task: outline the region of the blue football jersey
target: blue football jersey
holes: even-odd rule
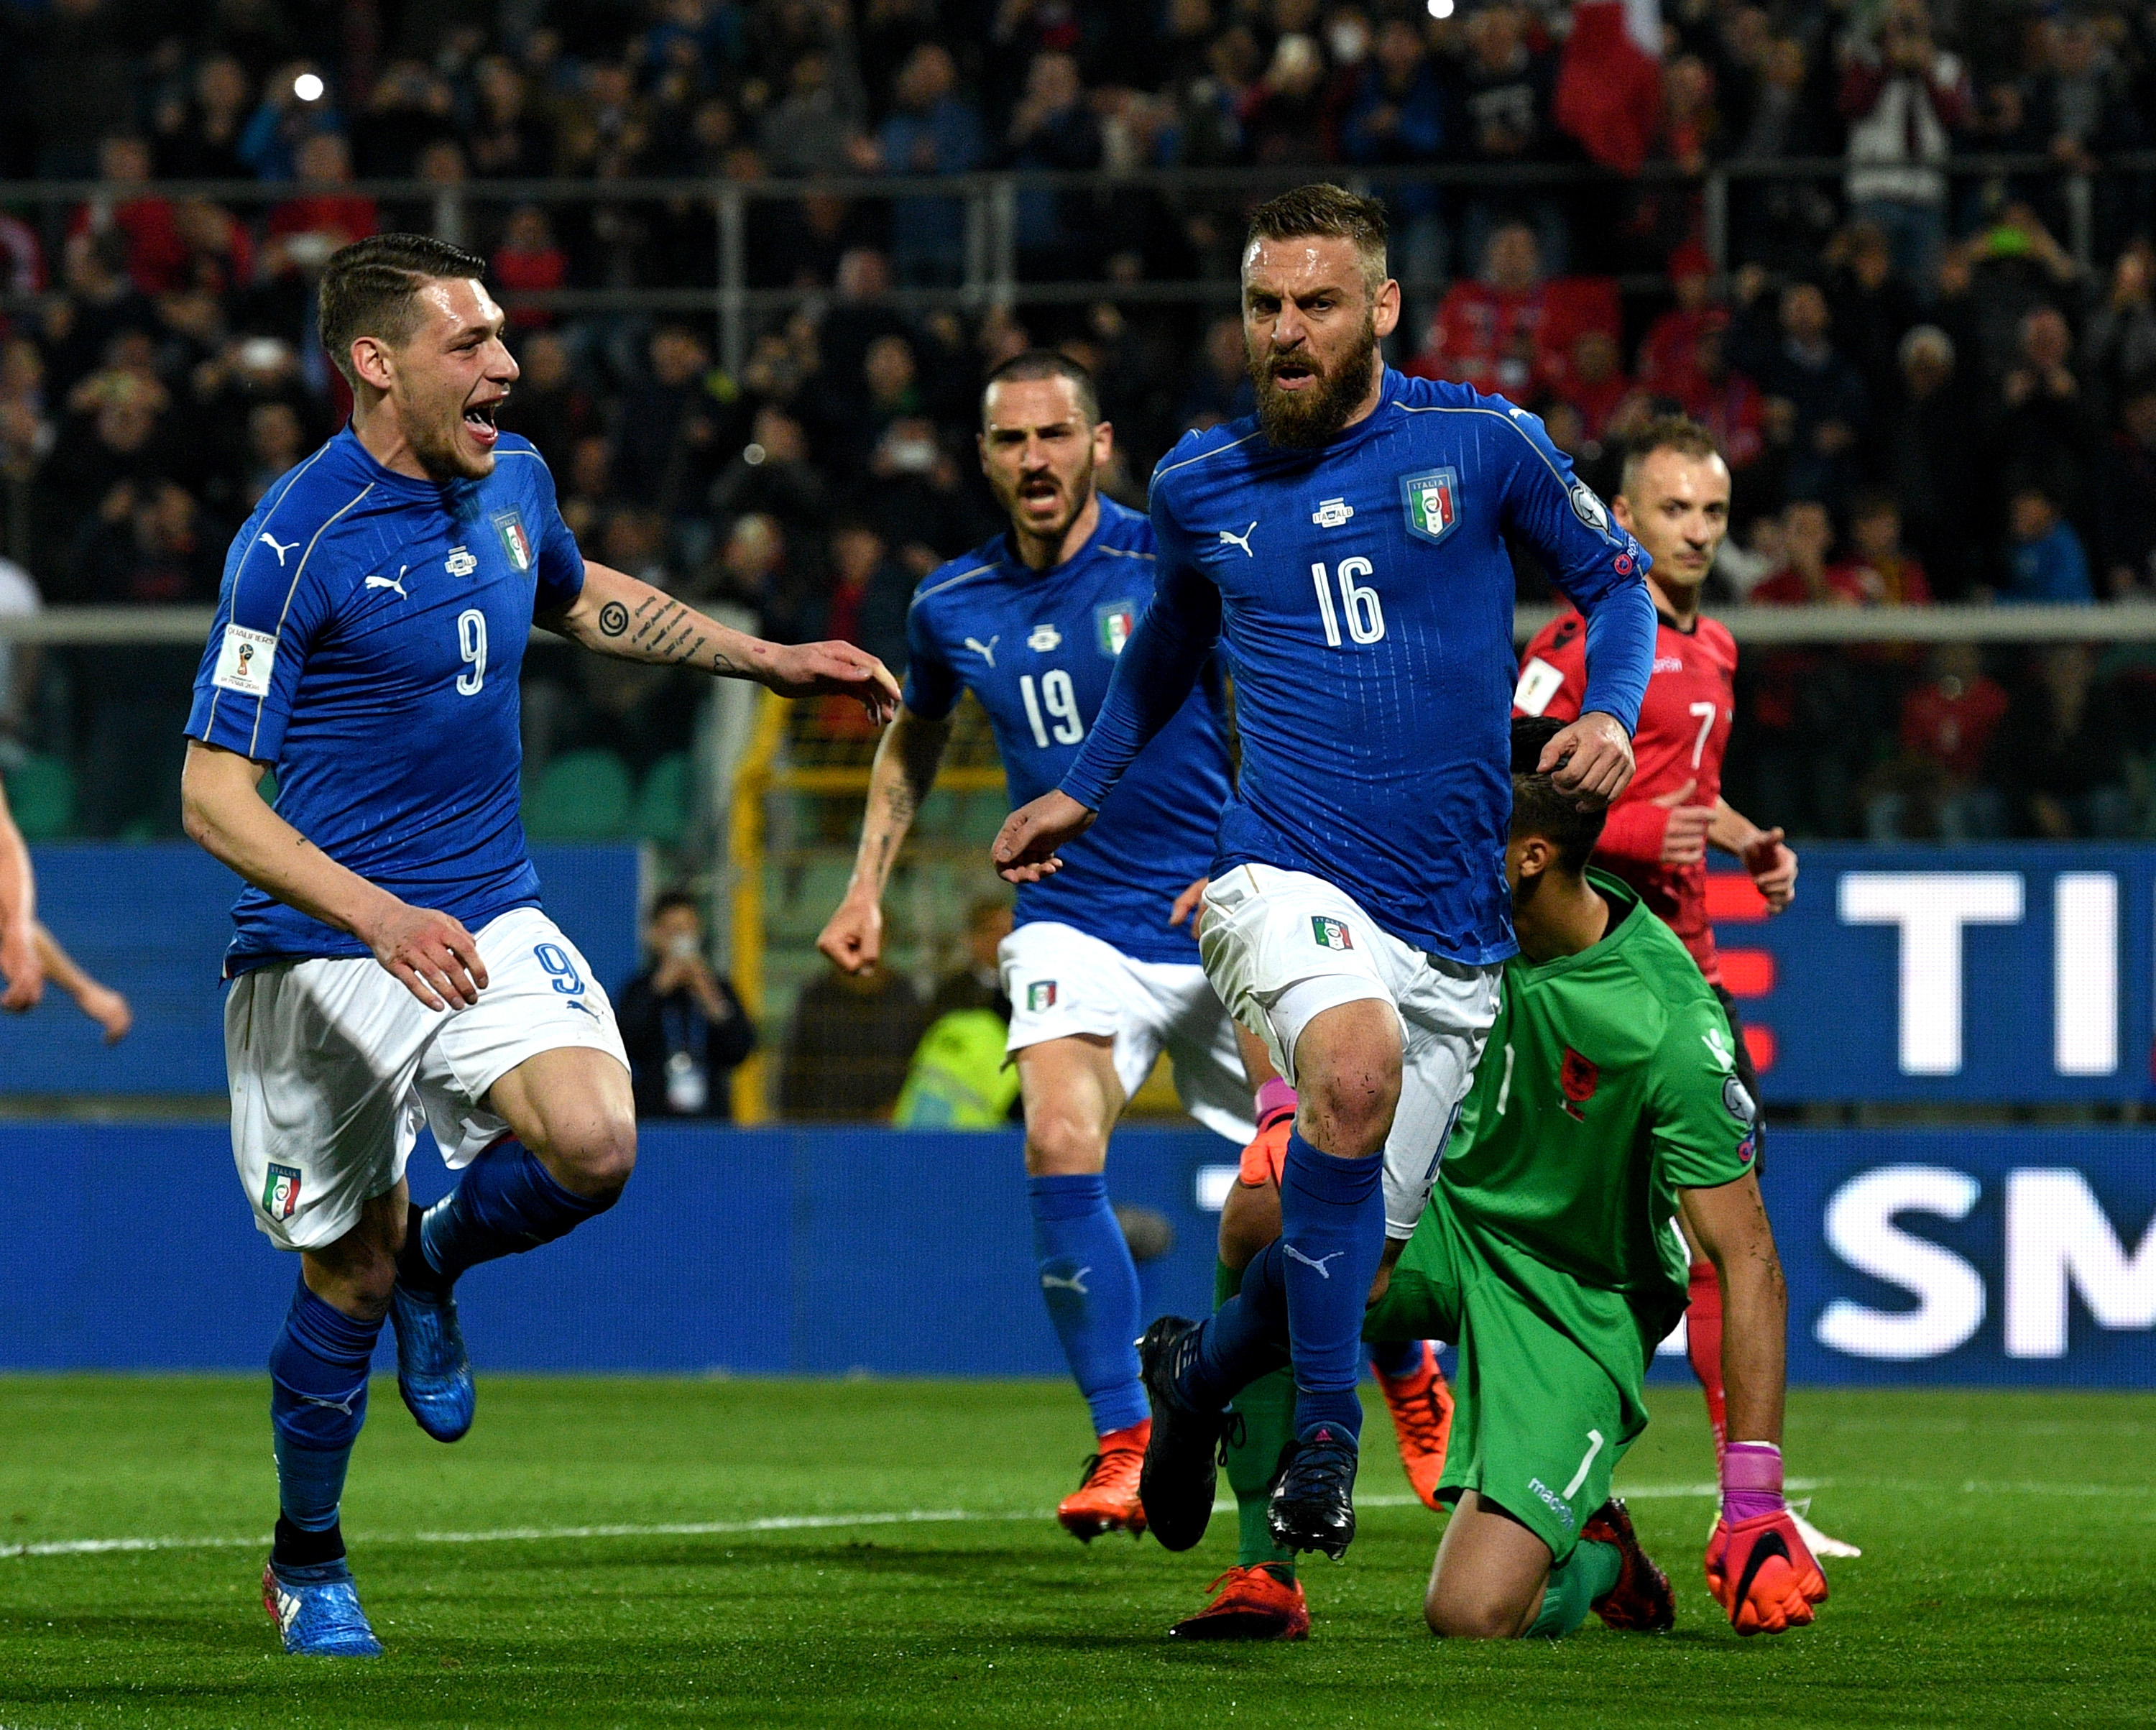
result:
[[[1147,518],[1102,497],[1099,528],[1077,555],[1048,571],[1032,571],[1013,554],[1005,535],[939,568],[920,584],[909,613],[906,706],[929,719],[947,716],[964,687],[972,689],[990,718],[1014,805],[1053,789],[1079,754],[1132,629],[1153,598],[1157,567]],[[1223,694],[1217,673],[1208,669],[1184,696],[1086,834],[1062,851],[1063,869],[1044,881],[1019,889],[1017,921],[1064,922],[1108,942],[1135,959],[1195,963],[1198,952],[1188,927],[1168,924],[1174,897],[1209,869],[1229,779]]]
[[[521,821],[519,670],[535,613],[565,609],[582,591],[583,562],[558,511],[551,474],[528,440],[504,433],[489,478],[444,485],[396,474],[377,462],[347,429],[272,485],[228,552],[215,624],[196,681],[188,736],[275,766],[278,813],[330,857],[407,902],[448,912],[471,929],[540,897]],[[368,954],[365,945],[249,886],[237,901],[227,975],[275,959]]]
[[[1235,682],[1242,753],[1239,786],[1222,816],[1215,874],[1250,861],[1317,874],[1349,890],[1392,934],[1434,955],[1465,964],[1491,964],[1516,952],[1502,863],[1510,814],[1509,737],[1515,580],[1503,537],[1510,531],[1537,554],[1589,620],[1587,702],[1633,727],[1651,666],[1656,619],[1643,580],[1649,562],[1527,412],[1457,384],[1409,379],[1388,368],[1375,411],[1319,449],[1275,447],[1251,417],[1183,439],[1155,470],[1150,498],[1162,581],[1064,791],[1096,808],[1219,641]]]

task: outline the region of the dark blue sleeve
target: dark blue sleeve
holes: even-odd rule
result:
[[[959,699],[963,684],[942,651],[930,627],[927,606],[917,603],[909,608],[906,623],[908,655],[901,701],[906,710],[927,720],[941,720],[949,714]]]
[[[1506,493],[1506,521],[1542,559],[1555,583],[1586,618],[1587,682],[1581,712],[1604,711],[1617,718],[1629,732],[1635,731],[1652,667],[1656,631],[1656,613],[1644,579],[1652,561],[1631,536],[1611,519],[1602,501],[1573,471],[1569,459],[1550,442],[1539,419],[1495,398],[1485,399],[1504,408],[1509,433],[1493,431],[1492,437],[1515,439],[1519,449]]]
[[[1152,600],[1121,653],[1089,737],[1060,783],[1060,790],[1091,809],[1097,810],[1137,755],[1178,712],[1219,639],[1221,628],[1220,593],[1188,557],[1187,543],[1173,526],[1159,487],[1154,489],[1152,512],[1159,572]]]

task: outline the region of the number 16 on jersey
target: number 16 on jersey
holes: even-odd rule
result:
[[[1358,556],[1341,561],[1336,573],[1340,601],[1337,613],[1332,593],[1334,579],[1324,562],[1313,562],[1312,571],[1327,645],[1337,649],[1342,644],[1341,626],[1343,617],[1348,637],[1356,644],[1373,644],[1384,637],[1385,625],[1380,598],[1373,586],[1364,586],[1357,580],[1374,575],[1371,562]]]

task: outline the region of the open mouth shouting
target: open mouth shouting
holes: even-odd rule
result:
[[[1291,354],[1275,357],[1269,367],[1270,380],[1276,388],[1286,392],[1298,392],[1315,387],[1322,382],[1322,375],[1310,360],[1301,356]]]
[[[1061,498],[1062,488],[1052,475],[1039,475],[1020,480],[1016,495],[1021,506],[1029,516],[1039,517],[1053,516]]]
[[[507,392],[501,392],[490,396],[468,401],[462,412],[462,425],[467,435],[483,449],[492,449],[499,436],[496,417],[500,405],[506,398]]]

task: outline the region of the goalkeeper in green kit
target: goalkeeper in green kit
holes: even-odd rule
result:
[[[1669,1581],[1638,1546],[1623,1503],[1609,1494],[1614,1466],[1648,1421],[1641,1394],[1647,1363],[1686,1307],[1688,1255],[1673,1221],[1679,1213],[1719,1272],[1727,1296],[1723,1356],[1730,1419],[1718,1520],[1705,1560],[1709,1586],[1740,1635],[1809,1624],[1827,1585],[1784,1508],[1781,1477],[1786,1291],[1753,1167],[1756,1107],[1737,1075],[1727,1017],[1681,942],[1620,880],[1586,868],[1602,823],[1534,769],[1558,723],[1526,717],[1514,721],[1513,810],[1505,864],[1522,953],[1506,965],[1500,1009],[1425,1213],[1396,1267],[1378,1274],[1363,1334],[1374,1342],[1435,1337],[1458,1344],[1454,1430],[1439,1496],[1453,1506],[1424,1604],[1435,1632],[1463,1639],[1565,1635],[1593,1612],[1614,1629],[1661,1632],[1674,1623]],[[1150,1513],[1199,1522],[1214,1495],[1215,1452],[1232,1395],[1288,1357],[1281,1244],[1275,1242],[1245,1270],[1240,1294],[1201,1325],[1164,1317],[1140,1344],[1154,1421],[1142,1494]]]

